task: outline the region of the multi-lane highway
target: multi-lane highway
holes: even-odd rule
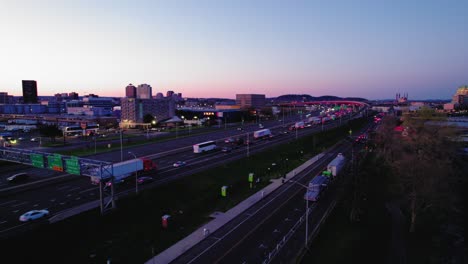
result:
[[[212,133],[183,138],[176,141],[161,142],[131,149],[138,156],[146,156],[157,161],[159,168],[157,174],[151,174],[157,181],[143,188],[148,188],[157,184],[193,173],[232,159],[236,159],[247,154],[246,146],[242,146],[229,153],[224,153],[216,151],[202,155],[194,154],[191,148],[192,144],[215,139],[222,141],[225,137],[240,136],[244,137],[249,132],[258,130],[258,126],[251,125],[245,128],[245,132],[235,129],[216,131]],[[88,177],[80,176],[71,176],[64,182],[49,185],[36,189],[15,193],[10,193],[6,196],[0,196],[0,231],[15,229],[24,226],[18,220],[19,215],[27,211],[34,209],[48,208],[53,216],[67,209],[91,201],[99,200],[99,189],[91,184]],[[265,127],[271,128],[277,136],[267,141],[258,141],[248,150],[252,153],[295,137],[295,133],[283,134],[278,132],[286,130],[276,120],[269,123],[264,123]],[[39,178],[56,176],[57,172],[32,168],[28,168],[35,177]],[[120,151],[112,153],[98,154],[92,158],[113,161],[120,161]],[[117,191],[122,193],[135,188],[130,183],[118,187]],[[320,127],[298,130],[298,136],[305,134],[316,132]],[[180,168],[175,168],[171,165],[179,159],[187,162],[187,166]],[[336,126],[332,123],[325,126],[325,128]],[[130,149],[126,149],[124,153],[125,155]],[[222,146],[223,142],[218,144]],[[221,154],[223,158],[219,159]]]
[[[176,259],[173,263],[261,263],[268,258],[268,254],[272,251],[305,212],[305,201],[303,197],[305,191],[304,187],[294,183],[286,183],[262,200],[245,211],[237,217]],[[306,169],[294,177],[294,181],[306,184],[313,177],[317,174],[335,157],[338,152],[346,152],[350,145],[345,144],[335,148],[331,151],[327,152],[323,157]],[[315,206],[311,203],[312,213]]]
[[[305,185],[316,175],[326,168],[327,164],[339,153],[343,153],[349,160],[351,156],[350,151],[352,147],[351,142],[343,141],[327,152],[317,161],[294,177],[291,182],[287,182],[272,193],[242,213],[170,263],[288,263],[295,259],[305,244],[306,201],[304,199],[305,188],[298,183]],[[337,192],[344,180],[349,177],[343,172],[338,180],[331,183],[325,193],[317,203],[309,202],[308,232],[310,237],[323,219],[330,211],[337,198]]]

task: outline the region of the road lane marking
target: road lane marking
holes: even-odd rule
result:
[[[97,188],[95,187],[88,189],[78,192],[81,194],[86,192],[93,191]]]
[[[5,202],[0,204],[0,206],[8,204],[17,202],[19,200],[10,200],[12,201]]]
[[[26,201],[18,204],[12,205],[11,206],[11,207],[15,207],[19,206],[30,203]]]
[[[73,186],[67,185],[65,186],[64,186],[56,188],[58,190],[59,190],[67,189]]]
[[[74,191],[82,188],[80,187],[75,187],[67,191],[71,191],[69,192]]]
[[[8,221],[4,221],[0,222],[0,224],[8,223],[6,222]]]

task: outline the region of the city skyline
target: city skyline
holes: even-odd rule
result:
[[[408,93],[411,99],[450,99],[457,88],[468,83],[468,52],[466,31],[468,3],[461,1],[410,3],[399,1],[388,3],[364,1],[357,5],[345,2],[332,4],[322,1],[312,3],[308,1],[238,1],[229,3],[213,1],[173,1],[154,3],[150,1],[104,1],[98,2],[48,1],[39,3],[32,1],[0,1],[0,28],[2,35],[0,91],[20,97],[22,80],[36,80],[38,95],[45,96],[63,92],[75,91],[81,95],[93,93],[103,96],[123,97],[128,83],[152,85],[154,93],[170,90],[181,92],[186,97],[210,97],[233,98],[239,93],[259,93],[271,97],[287,94],[308,94],[314,96],[332,95],[342,97],[361,97],[371,99],[391,99],[398,93]]]

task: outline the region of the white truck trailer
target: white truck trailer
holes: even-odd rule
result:
[[[321,124],[321,120],[323,120],[319,117],[309,117],[308,121],[312,124],[314,125],[319,124]]]
[[[142,158],[136,158],[138,159],[133,159],[113,164],[113,170],[114,182],[117,183],[123,182],[125,178],[126,178],[137,172],[144,171],[155,170],[156,168],[155,163],[148,159]],[[99,184],[99,177],[91,177],[91,182],[94,184]],[[108,181],[108,186],[110,183]]]
[[[272,134],[270,130],[268,129],[263,129],[261,130],[255,131],[253,134],[254,139],[258,139],[272,137]]]
[[[335,177],[340,173],[346,162],[346,160],[344,156],[340,153],[339,153],[336,158],[331,161],[327,166],[327,170],[330,171],[333,176],[334,177]]]

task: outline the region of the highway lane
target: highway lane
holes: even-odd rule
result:
[[[305,191],[304,187],[294,183],[286,183],[266,198],[253,206],[183,254],[171,263],[262,263],[269,258],[270,254],[278,252],[273,259],[273,263],[290,263],[296,258],[299,251],[304,247],[305,239],[305,223],[298,224],[297,229],[288,240],[288,233],[293,226],[297,224],[300,218],[305,219],[305,207],[306,203],[303,197]],[[336,202],[337,191],[346,175],[342,174],[339,181],[335,181],[326,191],[318,203],[309,202],[309,233],[316,227],[331,204]],[[297,175],[294,180],[306,185],[315,175],[319,174],[339,151],[349,158],[350,154],[351,143],[343,141],[343,145],[328,153],[320,162],[313,165],[308,170]],[[285,247],[278,249],[278,244]]]
[[[292,183],[286,183],[261,201],[251,207],[227,224],[212,234],[207,238],[176,259],[171,263],[261,263],[270,250],[275,247],[278,242],[304,212],[304,201],[303,196],[305,191],[303,187]],[[296,176],[294,180],[301,182],[305,184],[317,174],[322,171],[331,160],[335,157],[337,153],[345,150],[345,147],[340,147],[327,153],[324,157]]]
[[[20,214],[33,209],[47,208],[51,210],[51,216],[61,211],[74,206],[99,199],[99,189],[95,186],[91,185],[88,177],[78,176],[73,176],[74,179],[61,184],[48,186],[26,192],[22,192],[4,197],[0,197],[0,204],[5,203],[5,206],[0,207],[0,230],[4,230],[19,225],[18,219]],[[220,162],[227,162],[230,157],[236,159],[246,155],[246,146],[234,150],[230,153],[223,153],[217,151],[201,154],[196,154],[189,150],[182,153],[176,153],[172,155],[164,155],[164,159],[158,160],[161,169],[156,174],[152,173],[146,174],[153,176],[157,181],[141,188],[149,188],[161,180],[167,181],[194,173],[216,165],[216,162],[207,162],[213,160]],[[274,141],[279,141],[292,140],[286,136],[257,142],[249,147],[252,153],[273,145]],[[134,191],[132,176],[124,185],[116,185],[116,192],[122,192],[126,190]],[[174,161],[181,159],[180,155],[186,157],[187,166],[180,168],[172,168]],[[298,134],[312,133],[313,129],[307,130],[305,129]],[[14,199],[16,203],[8,203]],[[219,159],[221,154],[224,159]]]
[[[19,225],[18,218],[20,214],[31,209],[42,208],[50,208],[52,215],[68,208],[90,201],[98,200],[99,195],[98,188],[91,185],[87,177],[76,176],[74,180],[62,184],[45,187],[40,189],[12,195],[0,198],[0,204],[6,203],[0,209],[1,216],[0,221],[0,230],[4,230]],[[246,151],[246,147],[244,146],[231,152],[226,154],[218,152],[206,153],[202,155],[195,154],[189,149],[180,153],[175,153],[172,155],[163,155],[164,158],[157,160],[161,168],[157,175],[152,175],[158,180],[155,184],[161,181],[166,181],[194,173],[194,172],[203,170],[211,166],[215,166],[216,162],[208,162],[208,160],[219,160],[219,154],[224,155],[220,162],[226,162],[226,157],[231,157],[235,159],[245,155]],[[260,141],[250,147],[252,153],[260,149],[270,146],[276,141],[291,140],[294,133],[280,137],[274,138],[270,141]],[[125,184],[117,187],[117,192],[124,192],[134,189],[133,180],[128,180],[129,184]],[[183,158],[189,163],[185,168],[173,168],[172,163]],[[313,129],[305,129],[297,132],[299,136],[320,130],[318,126]],[[141,187],[148,189],[151,185]],[[326,126],[334,126],[334,124],[330,124]]]
[[[153,155],[153,157],[162,156],[166,155],[167,151],[174,151],[178,149],[183,152],[191,148],[192,145],[198,143],[211,140],[222,140],[227,137],[238,136],[255,131],[259,129],[257,124],[249,124],[244,126],[244,131],[238,131],[237,127],[228,129],[220,128],[215,128],[205,134],[198,135],[194,135],[187,137],[160,142],[153,143],[145,145],[130,147],[125,146],[125,140],[123,143],[122,156],[124,161],[133,157],[127,153],[130,151],[139,157],[144,156]],[[11,165],[9,166],[1,166],[0,171],[0,189],[9,187],[6,183],[6,178],[16,173],[29,171],[32,176],[30,182],[56,176],[64,175],[63,173],[51,171],[47,169],[33,168],[26,165],[22,167],[15,167],[15,173],[11,173],[14,170],[8,169],[12,166],[18,166],[16,165]],[[88,155],[86,158],[105,161],[116,162],[121,162],[121,153],[120,149],[115,151],[102,153],[94,155]],[[267,127],[277,127],[282,123],[275,120],[270,120],[263,123]],[[52,153],[63,148],[60,147],[52,149],[50,148],[40,149],[40,151],[46,151],[48,150]],[[285,120],[287,124],[294,121],[299,117],[293,116]],[[120,143],[119,140],[114,140],[112,144]]]

